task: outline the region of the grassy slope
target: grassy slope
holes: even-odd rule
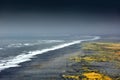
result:
[[[83,43],[82,46],[82,54],[83,54],[85,55],[81,55],[81,54],[76,56],[72,56],[68,59],[72,64],[68,66],[68,68],[64,74],[62,75],[64,79],[69,80],[98,80],[120,80],[120,51],[120,43],[116,43],[100,42],[86,42],[88,43]]]

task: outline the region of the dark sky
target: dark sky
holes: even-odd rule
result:
[[[72,11],[71,10],[75,11],[75,10],[77,11],[86,10],[84,9],[89,10],[98,10],[98,9],[102,11],[103,10],[111,11],[113,10],[120,11],[119,8],[120,10],[120,1],[118,0],[0,0],[1,1],[0,4],[1,9],[6,10],[4,9],[8,10],[21,11],[33,11],[31,10],[35,11],[39,11],[43,10],[44,11],[49,11],[53,10],[53,11],[57,10],[58,11],[63,11],[65,10],[70,11],[68,10]]]
[[[0,0],[0,36],[29,36],[54,35],[59,35],[78,34],[119,34],[120,26],[119,21],[120,23],[120,1],[118,0]]]

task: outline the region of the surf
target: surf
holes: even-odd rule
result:
[[[64,48],[65,47],[72,46],[70,45],[78,44],[84,41],[88,41],[97,40],[101,38],[98,36],[95,37],[91,39],[80,40],[76,40],[68,43],[64,43],[59,45],[54,46],[50,48],[42,49],[43,50],[30,51],[26,54],[27,53],[23,53],[14,57],[10,59],[4,60],[0,60],[0,71],[1,71],[8,68],[15,67],[20,67],[21,65],[19,64],[27,61],[31,61],[32,59],[33,57],[34,59],[34,56],[45,53],[51,51]]]

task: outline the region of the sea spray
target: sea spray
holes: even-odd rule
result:
[[[70,46],[76,44],[78,44],[84,41],[90,41],[99,39],[101,38],[97,36],[91,39],[80,40],[74,41],[67,43],[62,44],[60,45],[54,46],[50,48],[40,50],[32,51],[28,52],[28,54],[23,53],[19,55],[12,58],[13,59],[1,60],[0,63],[0,71],[1,71],[8,68],[13,67],[19,67],[20,65],[18,64],[28,61],[32,60],[30,59],[32,58],[36,55],[45,53],[51,51],[59,49]]]

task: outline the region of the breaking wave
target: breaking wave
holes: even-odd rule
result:
[[[64,40],[40,40],[35,43],[16,43],[7,45],[7,48],[14,48],[12,47],[17,48],[27,46],[32,46],[40,44],[46,44],[50,43],[54,43],[58,42],[56,43],[64,42]]]
[[[10,59],[0,60],[0,71],[1,71],[8,68],[13,67],[19,67],[20,65],[19,64],[23,62],[29,61],[36,55],[45,53],[51,51],[59,49],[70,46],[76,44],[78,44],[84,41],[90,41],[100,39],[100,37],[95,37],[91,39],[79,40],[74,41],[67,43],[62,44],[55,46],[54,46],[50,48],[40,50],[32,51],[28,52],[28,54],[23,53],[17,56],[10,58],[12,57],[8,58]]]

